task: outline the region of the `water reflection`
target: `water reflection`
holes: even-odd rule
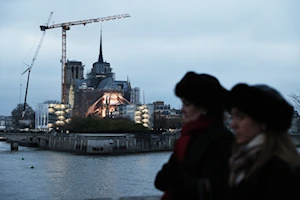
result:
[[[128,155],[120,156],[90,156],[76,155],[68,153],[56,152],[44,150],[40,150],[33,148],[19,147],[19,151],[15,152],[10,151],[10,145],[4,142],[0,142],[0,153],[2,160],[0,167],[0,188],[1,186],[0,196],[6,199],[85,199],[110,197],[115,199],[124,196],[161,195],[161,193],[153,187],[154,176],[161,167],[161,166],[170,157],[170,152]]]

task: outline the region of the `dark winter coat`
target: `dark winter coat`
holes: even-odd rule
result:
[[[273,157],[272,159],[263,166],[259,172],[245,180],[241,181],[238,186],[233,187],[230,192],[230,200],[252,200],[256,199],[285,200],[299,200],[300,198],[299,192],[300,188],[300,172],[299,168],[293,168],[288,165],[288,163],[277,157]]]
[[[169,160],[156,175],[155,184],[156,188],[162,191],[170,190],[171,193],[174,199],[183,199],[188,200],[199,199],[199,192],[201,192],[201,184],[203,180],[208,179],[210,183],[212,191],[212,196],[214,200],[225,199],[228,195],[228,179],[229,173],[228,160],[231,155],[233,140],[233,135],[222,123],[208,128],[202,133],[191,139],[184,159],[182,165],[179,165],[176,160],[174,154],[172,154]]]

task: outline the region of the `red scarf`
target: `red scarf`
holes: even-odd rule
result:
[[[174,153],[176,158],[179,163],[182,163],[184,159],[188,145],[192,136],[200,135],[207,127],[211,125],[212,121],[206,116],[200,116],[197,120],[186,123],[182,128],[180,137],[178,139],[175,144]],[[161,199],[162,200],[169,200],[173,199],[171,196],[169,191],[167,189]]]

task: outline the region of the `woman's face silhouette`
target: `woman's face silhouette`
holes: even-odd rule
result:
[[[183,117],[183,122],[185,123],[196,120],[197,119],[204,113],[203,109],[200,108],[195,105],[187,100],[183,98],[181,98],[182,103],[182,107],[181,109]]]
[[[242,112],[236,108],[232,108],[231,113],[232,117],[231,126],[235,134],[237,144],[243,144],[248,142],[257,135],[263,132],[264,126],[263,124],[258,122],[253,119],[248,115]]]

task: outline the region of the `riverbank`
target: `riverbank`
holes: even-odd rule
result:
[[[34,146],[55,151],[69,152],[79,154],[108,154],[113,155],[139,153],[172,151],[175,140],[179,137],[179,133],[153,134],[149,134],[115,133],[72,133],[68,134],[64,133],[25,133],[9,133],[1,136],[6,137],[7,142],[11,143],[12,150],[17,150],[19,146]],[[290,135],[297,147],[300,147],[300,135]]]
[[[155,152],[172,151],[175,140],[178,138],[179,134],[141,134],[121,133],[116,134],[50,134],[48,139],[40,138],[32,140],[37,142],[39,147],[40,147],[56,151],[62,151],[74,153],[79,154],[108,154],[112,155],[121,154],[142,153],[149,152]]]

